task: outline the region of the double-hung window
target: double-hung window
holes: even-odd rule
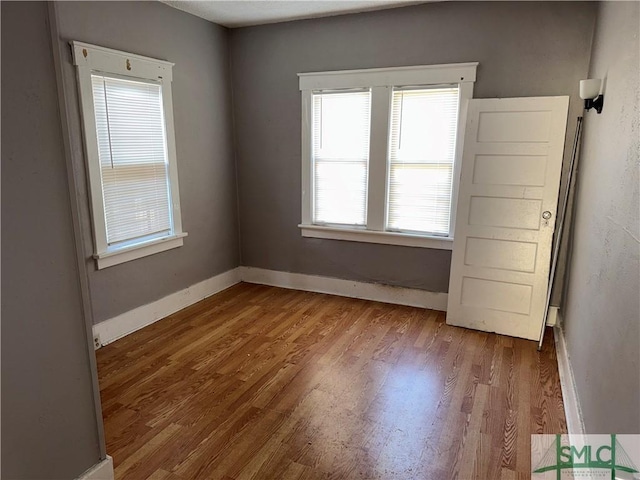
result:
[[[314,170],[313,175],[315,198],[314,223],[366,226],[367,177],[369,154],[370,112],[370,100],[371,94],[369,90],[354,90],[356,91],[321,92],[313,95],[313,141],[312,150]]]
[[[452,246],[458,171],[462,148],[465,100],[471,98],[477,63],[391,68],[300,74],[303,122],[302,137],[302,222],[300,226],[303,236],[448,249]]]
[[[74,63],[77,67],[84,131],[86,156],[90,188],[95,252],[98,268],[102,268],[181,246],[185,235],[181,223],[171,96],[172,63],[138,56],[73,41]]]

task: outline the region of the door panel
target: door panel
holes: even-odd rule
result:
[[[477,141],[480,143],[518,143],[525,142],[530,143],[534,142],[545,143],[549,140],[549,111],[486,111],[479,113],[477,133]],[[515,100],[513,99],[498,99],[498,101],[507,100]]]
[[[470,202],[469,225],[479,225],[484,226],[534,230],[538,230],[541,205],[540,200],[514,198],[506,197],[500,198],[474,195],[470,197]]]
[[[569,97],[540,97],[504,99],[478,99],[469,101],[456,220],[446,323],[497,333],[537,340],[544,310],[550,264],[551,249],[566,127]]]
[[[522,242],[503,240],[468,237],[466,244],[466,248],[464,262],[464,266],[471,266],[531,273],[535,271],[535,264],[537,249],[537,244],[530,242]]]
[[[478,155],[475,162],[473,174],[473,185],[503,185],[526,186],[544,186],[546,169],[547,157],[542,155],[533,156],[531,155],[517,155]]]
[[[468,277],[464,277],[462,287],[462,305],[467,306],[521,314],[528,314],[530,310],[531,302],[532,289],[530,285],[491,280],[479,278]]]

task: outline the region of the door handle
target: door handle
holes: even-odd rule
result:
[[[552,213],[549,211],[544,211],[542,214],[542,218],[545,220],[549,220],[552,216]]]

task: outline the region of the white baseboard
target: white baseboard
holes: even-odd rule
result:
[[[153,302],[94,325],[93,329],[94,337],[98,337],[100,346],[106,345],[227,288],[242,281],[280,287],[390,303],[445,311],[447,306],[447,294],[430,292],[422,290],[345,280],[328,277],[283,272],[249,267],[238,267]]]
[[[557,325],[554,329],[554,334],[560,381],[567,424],[568,434],[584,434],[584,426],[582,414],[578,398],[573,372],[571,366],[570,359],[566,345],[564,335],[561,326]]]
[[[416,289],[311,275],[278,271],[249,267],[238,267],[155,301],[93,326],[94,337],[98,337],[100,346],[106,345],[227,288],[241,281],[292,289],[342,296],[443,311],[447,310],[447,294]],[[550,307],[548,325],[556,325],[557,307]]]
[[[315,292],[403,305],[446,311],[447,305],[447,294],[394,286],[339,279],[321,276],[276,271],[250,267],[241,267],[241,281],[292,289]]]
[[[112,457],[107,455],[106,459],[98,463],[83,473],[77,480],[114,480],[114,473],[113,462]]]
[[[555,306],[550,306],[549,308],[546,325],[548,326],[555,327],[558,323],[558,312],[559,308]]]
[[[225,289],[241,281],[240,274],[240,268],[236,268],[203,281],[151,303],[140,307],[94,325],[93,329],[94,337],[98,336],[100,344],[103,346],[136,331],[161,319]]]

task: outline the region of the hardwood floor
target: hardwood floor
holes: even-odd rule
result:
[[[551,332],[539,354],[533,342],[447,326],[442,312],[241,283],[97,351],[108,453],[114,458],[117,479],[189,480],[196,479],[434,479],[530,479],[530,434],[567,432]]]

